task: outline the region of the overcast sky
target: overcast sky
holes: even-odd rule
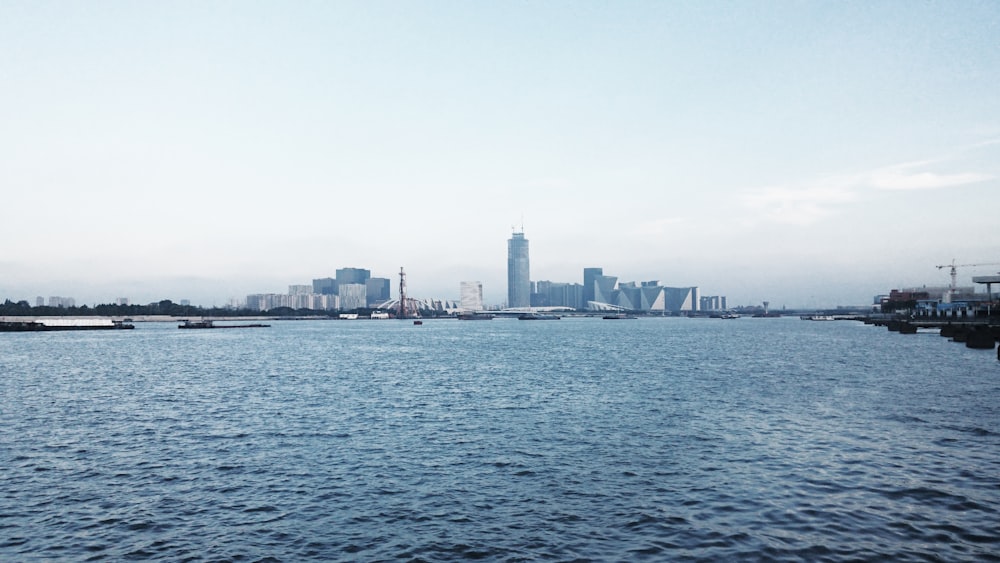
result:
[[[673,2],[584,1],[424,2],[60,2],[0,0],[0,298],[75,297],[78,303],[105,303],[124,296],[140,303],[167,298],[211,306],[248,293],[277,292],[354,266],[391,279],[405,265],[411,296],[457,299],[461,280],[481,280],[489,304],[506,300],[506,239],[521,224],[530,242],[531,279],[582,283],[583,267],[599,267],[623,281],[656,279],[668,286],[700,286],[702,295],[727,294],[730,304],[770,303],[791,307],[870,303],[872,296],[900,286],[948,284],[942,263],[1000,263],[1000,2]],[[959,281],[999,271],[999,265],[959,269]]]

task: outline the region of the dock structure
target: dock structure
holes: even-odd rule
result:
[[[950,338],[953,342],[964,343],[968,348],[985,349],[997,348],[1000,361],[1000,347],[996,346],[1000,338],[1000,316],[994,315],[963,317],[938,317],[903,315],[890,315],[884,314],[869,316],[864,319],[864,323],[879,326],[885,326],[889,331],[904,334],[911,334],[916,333],[918,329],[938,329],[942,337]]]
[[[981,276],[974,276],[972,279],[973,282],[979,284],[986,284],[988,300],[993,302],[992,289],[992,284],[1000,284],[1000,274],[997,275]]]

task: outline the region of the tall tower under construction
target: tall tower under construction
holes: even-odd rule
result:
[[[530,302],[529,245],[529,241],[524,237],[524,233],[515,231],[508,241],[508,307],[530,307]]]

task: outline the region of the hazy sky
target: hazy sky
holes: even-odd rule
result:
[[[461,280],[481,280],[489,304],[506,299],[506,243],[513,225],[523,225],[531,246],[531,279],[582,282],[583,267],[599,267],[623,281],[656,279],[669,286],[700,286],[702,294],[726,294],[731,304],[771,303],[790,307],[864,303],[896,286],[949,283],[938,264],[1000,262],[1000,2],[734,2],[522,1],[390,2],[60,2],[0,0],[0,299],[61,295],[89,304],[126,296],[141,303],[168,297],[211,306],[248,293],[273,292],[354,266],[391,279],[405,265],[411,296],[457,299]],[[1000,269],[990,266],[960,269],[959,283]]]

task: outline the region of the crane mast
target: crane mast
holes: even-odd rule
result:
[[[1000,265],[1000,263],[989,263],[967,264],[956,264],[954,258],[950,264],[938,265],[934,266],[938,269],[950,268],[950,284],[948,292],[946,296],[945,303],[951,303],[956,293],[957,287],[957,267],[974,267],[983,266]]]
[[[398,315],[397,315],[399,319],[404,319],[407,317],[406,304],[406,285],[405,272],[402,266],[399,273],[400,279],[400,293]]]

